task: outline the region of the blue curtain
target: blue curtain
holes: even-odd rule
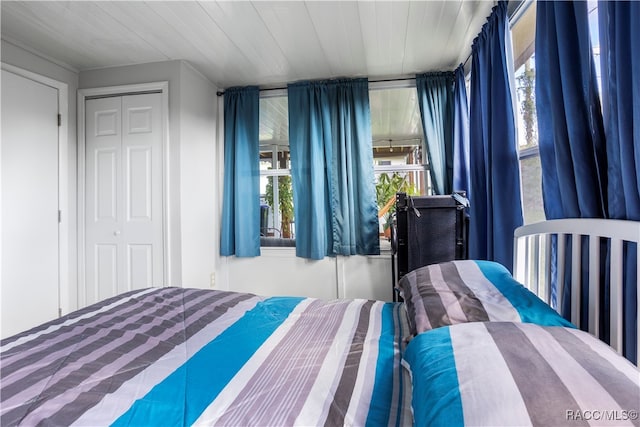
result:
[[[470,165],[470,227],[469,250],[471,258],[498,261],[511,270],[512,266],[513,232],[523,221],[521,201],[519,168],[511,87],[505,47],[509,29],[506,12],[507,4],[501,0],[494,9],[472,47],[469,161]]]
[[[378,221],[374,179],[368,84],[366,79],[294,83],[288,86],[290,152],[296,226],[296,254],[300,257],[318,259],[328,255],[379,254]]]
[[[536,39],[536,100],[544,208],[547,219],[589,217],[604,218],[606,211],[606,157],[604,133],[589,31],[587,3],[583,1],[566,2],[538,1],[537,6]],[[556,278],[552,269],[553,280],[565,280],[562,312],[567,316],[570,310],[571,290],[568,271],[564,278]],[[588,264],[588,250],[583,241],[583,289],[587,290]],[[580,297],[582,303],[581,324],[587,325],[588,294],[585,290]],[[602,253],[606,253],[607,247],[602,247]]]
[[[465,81],[464,68],[461,64],[454,72],[454,116],[453,139],[453,190],[469,192],[469,109]]]
[[[225,90],[224,99],[224,187],[221,238],[221,256],[235,255],[239,257],[248,257],[260,255],[260,235],[259,152],[259,91],[257,87],[233,88]]]
[[[589,217],[603,218],[605,214],[606,158],[603,129],[594,63],[592,55],[587,14],[587,3],[583,1],[565,2],[537,1],[536,48],[536,100],[539,135],[539,146],[542,170],[542,189],[546,219]]]
[[[416,86],[427,151],[432,190],[434,194],[452,194],[453,165],[453,72],[416,75]]]
[[[608,189],[608,214],[612,218],[640,221],[640,45],[640,2],[599,1],[598,5],[603,112],[606,141]],[[638,288],[635,265],[637,247],[632,245],[626,249],[626,268],[623,294],[624,302],[624,338],[625,356],[635,363],[638,356],[635,352],[636,332],[640,325],[636,325],[634,314],[637,308],[637,296]]]

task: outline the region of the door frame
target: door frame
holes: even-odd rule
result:
[[[70,216],[67,211],[69,207],[69,193],[68,189],[70,172],[68,159],[69,147],[68,129],[69,107],[68,84],[15,66],[1,62],[0,69],[4,70],[58,90],[58,113],[61,117],[61,121],[58,127],[58,209],[59,213],[58,230],[58,312],[59,316],[70,312],[72,308],[70,301],[71,297],[71,287],[69,273],[69,247],[70,227],[69,220]]]
[[[85,190],[86,170],[85,159],[86,155],[85,124],[86,117],[85,110],[85,103],[88,97],[102,96],[107,97],[138,94],[153,91],[161,91],[162,113],[161,119],[163,132],[162,153],[162,201],[163,223],[162,227],[163,233],[163,282],[160,286],[167,286],[167,281],[171,273],[170,250],[170,235],[169,230],[170,218],[169,199],[169,103],[169,85],[168,80],[148,83],[124,85],[94,88],[79,89],[77,97],[78,180],[78,287],[78,300],[79,308],[87,305],[86,299],[85,260],[86,255],[85,234],[86,227],[85,210]]]

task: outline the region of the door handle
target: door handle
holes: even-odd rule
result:
[[[113,232],[114,236],[117,236],[121,234],[122,233],[118,230],[117,230]]]

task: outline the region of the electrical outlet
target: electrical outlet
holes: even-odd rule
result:
[[[215,288],[215,273],[211,273],[210,276],[210,288]]]

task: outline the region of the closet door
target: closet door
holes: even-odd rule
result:
[[[3,70],[1,81],[2,116],[1,137],[1,242],[1,337],[12,335],[57,317],[59,309],[59,276],[58,165],[58,90],[43,84],[7,71]]]
[[[85,292],[87,304],[130,290],[163,285],[163,251],[162,188],[163,174],[161,108],[161,94],[144,94],[86,100],[86,116],[85,231]]]

